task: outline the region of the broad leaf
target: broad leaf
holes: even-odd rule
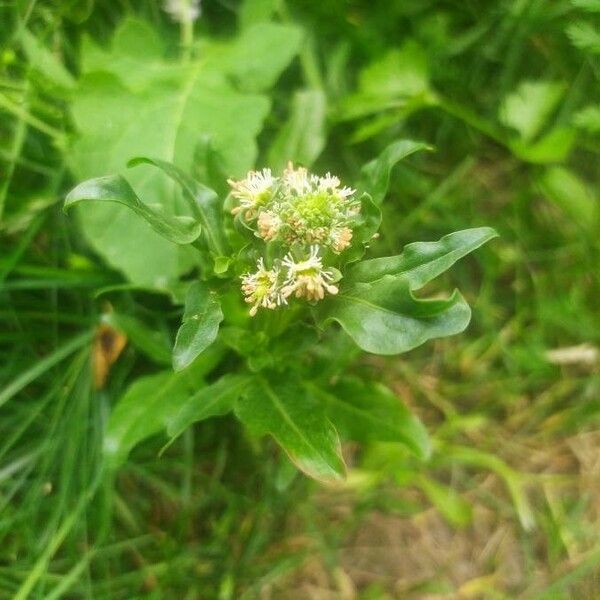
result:
[[[445,236],[436,242],[418,242],[407,245],[400,255],[373,259],[364,261],[354,266],[349,273],[348,280],[363,282],[371,282],[388,275],[402,275],[408,279],[411,289],[417,290],[452,266],[457,261],[495,237],[497,233],[490,227],[482,227],[458,231]]]
[[[304,90],[295,93],[292,101],[291,112],[289,118],[276,137],[270,149],[268,162],[275,171],[281,171],[289,160],[300,163],[305,166],[310,166],[323,150],[325,143],[326,98],[323,92],[319,90]]]
[[[364,165],[361,170],[361,177],[357,187],[360,191],[365,190],[369,191],[375,204],[380,205],[383,201],[388,191],[391,171],[396,164],[408,156],[416,152],[424,150],[431,150],[431,146],[424,143],[411,140],[400,140],[391,144],[381,153],[379,157]]]
[[[371,283],[357,283],[324,303],[320,313],[322,323],[337,321],[352,338],[359,347],[368,352],[386,355],[402,353],[416,347],[433,338],[448,336],[462,332],[469,323],[471,312],[469,306],[457,291],[447,300],[418,300],[412,294],[408,278],[387,275]]]
[[[557,205],[575,222],[585,230],[592,232],[597,231],[599,210],[597,200],[584,183],[575,173],[561,166],[555,166],[549,168],[538,177],[538,183],[544,196]]]
[[[195,217],[202,226],[202,234],[210,250],[216,255],[220,256],[227,253],[227,242],[223,233],[222,214],[222,204],[215,191],[200,183],[169,162],[145,157],[137,157],[129,161],[128,165],[133,166],[141,164],[149,164],[157,167],[182,187],[185,196]]]
[[[189,216],[170,216],[152,209],[147,205],[143,203],[126,180],[121,175],[115,175],[91,179],[80,184],[67,195],[63,208],[67,210],[82,202],[118,203],[125,206],[147,221],[154,231],[171,242],[179,244],[188,244],[197,239],[201,231],[201,225]]]
[[[343,437],[360,442],[383,441],[403,443],[419,458],[427,459],[431,453],[431,445],[427,432],[422,424],[389,389],[380,384],[366,383],[356,377],[346,377],[331,388],[322,388],[314,387],[314,393],[325,402],[328,415]]]
[[[240,176],[253,165],[257,154],[256,138],[271,105],[265,95],[244,93],[235,89],[228,74],[218,61],[211,65],[205,56],[185,64],[165,60],[164,42],[152,29],[139,21],[127,18],[117,30],[108,51],[98,49],[89,42],[82,49],[83,77],[74,95],[72,114],[78,135],[67,157],[75,177],[82,179],[121,172],[129,159],[136,156],[149,155],[174,164],[185,172],[191,173],[197,145],[207,136],[223,161],[223,167],[229,176]],[[88,206],[78,214],[85,235],[91,246],[115,268],[120,270],[134,283],[156,287],[174,280],[198,262],[197,253],[187,248],[174,247],[161,239],[120,206]],[[173,189],[174,185],[148,166],[142,166],[125,176],[146,201],[162,205],[166,214],[176,214],[187,209]],[[270,74],[263,82],[273,80]]]
[[[141,441],[166,429],[171,421],[176,418],[183,406],[194,397],[195,392],[205,385],[203,377],[212,370],[222,357],[222,349],[214,347],[204,353],[190,368],[176,374],[169,370],[160,372],[154,375],[141,377],[129,386],[111,413],[106,430],[103,447],[103,451],[110,468],[118,467],[126,458],[131,449]]]
[[[243,30],[241,34],[227,49],[223,56],[215,55],[215,63],[229,75],[231,76],[240,88],[253,92],[262,91],[272,86],[299,50],[302,39],[302,30],[296,26],[285,24],[262,22],[253,25]]]
[[[233,374],[227,374],[214,383],[198,390],[183,403],[179,407],[178,412],[173,412],[167,423],[167,434],[172,439],[176,438],[193,423],[215,416],[221,416],[233,410],[235,403],[242,395],[251,378],[247,375]]]
[[[237,416],[243,423],[258,435],[270,434],[275,438],[298,468],[311,477],[323,482],[337,482],[345,477],[345,468],[341,454],[340,443],[337,433],[325,414],[323,406],[293,377],[283,377],[279,375],[268,377],[255,377],[245,390],[243,398],[238,402],[235,411]]]
[[[339,118],[346,120],[355,119],[373,114],[377,114],[389,109],[403,109],[412,103],[414,110],[425,105],[430,92],[427,59],[424,50],[413,40],[407,40],[401,48],[392,49],[382,57],[369,65],[360,72],[358,89],[356,93],[345,98],[340,109]]]
[[[568,156],[575,142],[576,136],[576,131],[568,127],[555,127],[544,136],[532,143],[526,143],[521,140],[515,140],[509,143],[511,151],[518,157],[525,161],[537,164],[546,164],[559,162],[563,162]]]
[[[182,324],[177,334],[173,355],[173,366],[176,372],[187,367],[201,353],[215,341],[223,315],[217,295],[209,290],[204,282],[194,282],[190,287],[187,294]]]
[[[516,130],[524,142],[529,142],[541,131],[565,92],[565,85],[559,82],[545,81],[523,81],[513,93],[506,97],[500,109],[499,118],[503,124]]]

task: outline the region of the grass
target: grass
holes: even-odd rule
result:
[[[457,267],[445,282],[467,290],[475,315],[467,333],[390,360],[366,359],[354,368],[376,370],[425,421],[437,448],[431,463],[419,464],[397,448],[384,445],[344,448],[352,468],[347,485],[325,490],[297,475],[270,442],[254,440],[228,417],[199,424],[156,458],[164,440],[151,440],[138,447],[116,477],[105,476],[99,460],[103,426],[111,408],[129,380],[156,367],[131,345],[112,366],[104,389],[94,390],[91,360],[99,318],[109,301],[161,331],[172,332],[175,314],[167,298],[132,290],[96,297],[97,290],[123,281],[82,245],[76,224],[59,209],[72,180],[62,147],[74,133],[68,112],[69,98],[47,85],[17,41],[18,24],[27,24],[73,74],[83,31],[106,40],[123,14],[134,10],[175,39],[178,34],[155,3],[88,3],[78,3],[72,16],[64,3],[52,8],[31,1],[0,6],[0,163],[0,598],[219,598],[354,598],[380,600],[389,598],[594,599],[600,595],[598,467],[600,393],[598,297],[598,136],[581,129],[567,157],[542,164],[525,159],[515,148],[515,132],[499,122],[498,108],[523,80],[555,79],[569,83],[551,121],[574,131],[573,118],[585,104],[599,104],[597,54],[574,46],[565,31],[575,18],[597,25],[597,17],[566,1],[520,0],[488,3],[376,2],[279,4],[278,14],[313,31],[313,43],[275,88],[273,119],[259,140],[264,154],[297,81],[326,82],[332,118],[326,148],[316,164],[348,176],[398,136],[422,139],[435,145],[436,152],[416,157],[394,171],[380,253],[468,226],[490,223],[500,231],[500,240]],[[393,111],[382,121],[368,117],[352,121],[335,118],[355,88],[357,72],[408,36],[416,37],[435,57],[428,72],[440,101],[407,117]],[[207,2],[197,35],[221,35],[231,30],[237,5]],[[588,344],[559,361],[548,351]],[[558,177],[557,166],[574,175]]]

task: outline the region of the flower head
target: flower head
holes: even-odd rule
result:
[[[241,203],[231,211],[234,215],[243,210],[246,219],[249,220],[255,218],[260,207],[266,207],[273,196],[273,189],[275,182],[270,169],[264,169],[261,171],[250,171],[245,179],[238,181],[229,179],[228,182],[232,189],[232,195]]]
[[[286,303],[286,297],[282,294],[279,279],[279,270],[275,268],[268,270],[265,268],[263,259],[259,258],[257,262],[257,271],[253,273],[248,273],[242,276],[242,290],[245,297],[245,302],[252,304],[250,311],[251,316],[256,315],[259,307],[274,309],[281,305]]]
[[[298,298],[305,298],[310,301],[315,301],[322,300],[327,292],[333,295],[338,294],[338,288],[332,283],[335,277],[332,270],[323,268],[322,260],[318,254],[319,250],[318,246],[312,246],[310,250],[310,254],[307,259],[296,262],[290,254],[286,255],[281,263],[287,270],[287,274],[282,291],[283,296],[286,298],[293,294]]]
[[[239,205],[232,210],[234,214],[242,213],[245,220],[252,223],[256,220],[256,234],[266,241],[280,241],[290,247],[297,245],[306,246],[317,244],[329,247],[335,253],[339,253],[349,246],[352,238],[352,227],[360,209],[360,202],[353,198],[354,190],[348,187],[342,187],[339,178],[328,172],[323,178],[309,173],[304,167],[294,168],[291,162],[280,177],[274,177],[269,169],[258,172],[250,171],[245,180],[237,181],[229,180],[233,196],[239,200]]]
[[[330,260],[350,247],[361,204],[354,196],[355,190],[343,185],[338,177],[328,172],[323,176],[312,174],[304,167],[295,168],[290,161],[280,176],[273,176],[271,170],[251,171],[240,181],[228,180],[232,195],[239,203],[231,212],[241,217],[257,237],[269,243],[270,269],[266,269],[262,258],[257,262],[257,272],[245,274],[242,278],[242,289],[246,302],[252,305],[250,314],[255,315],[259,308],[274,309],[284,304],[292,297],[313,302],[323,300],[327,294],[338,294],[336,282],[340,272],[323,264],[325,256]]]

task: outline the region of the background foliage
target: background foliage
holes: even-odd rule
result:
[[[158,2],[22,1],[0,4],[0,430],[0,597],[5,598],[596,598],[600,563],[597,453],[599,445],[598,199],[600,4],[595,0],[504,0],[500,2],[353,2],[206,1],[192,36],[170,20]],[[135,449],[114,480],[102,481],[93,499],[103,433],[114,402],[124,394],[153,392],[157,407],[181,310],[169,300],[180,295],[176,281],[197,259],[160,238],[119,206],[81,211],[75,221],[60,211],[65,192],[79,179],[123,171],[130,157],[149,154],[175,163],[223,190],[224,175],[240,176],[253,165],[281,166],[289,157],[354,182],[362,165],[378,156],[391,167],[402,155],[401,137],[422,140],[435,150],[411,155],[390,172],[373,164],[369,175],[390,184],[381,237],[372,251],[382,256],[399,253],[406,243],[484,224],[496,227],[502,238],[456,267],[451,276],[475,310],[469,331],[393,359],[369,358],[348,364],[349,370],[375,373],[421,416],[434,441],[432,458],[423,462],[396,445],[369,442],[344,448],[351,467],[347,483],[326,491],[298,476],[272,444],[260,443],[227,417],[201,423],[166,448],[158,435]],[[147,165],[126,172],[150,201],[184,206],[175,189]],[[427,287],[433,295],[451,282],[443,278]],[[334,352],[344,353],[323,343],[323,366]],[[206,160],[209,147],[219,151],[219,165]]]

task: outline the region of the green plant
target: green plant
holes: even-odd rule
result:
[[[345,470],[337,429],[348,439],[393,441],[407,445],[420,459],[430,456],[430,443],[423,425],[379,382],[351,377],[346,369],[358,351],[343,341],[347,334],[361,351],[385,355],[403,353],[431,339],[463,332],[470,319],[470,308],[457,290],[448,298],[419,299],[414,294],[460,259],[495,236],[494,229],[483,227],[451,233],[437,242],[410,243],[400,255],[363,260],[364,254],[375,238],[381,222],[380,204],[386,194],[390,168],[389,152],[365,166],[356,189],[342,186],[338,178],[329,174],[321,178],[291,164],[277,177],[268,169],[250,173],[241,181],[229,180],[231,191],[223,200],[216,192],[165,160],[135,157],[128,165],[152,165],[178,184],[187,207],[185,214],[169,215],[163,207],[147,206],[121,174],[84,181],[68,194],[65,209],[84,203],[119,203],[131,209],[168,242],[194,248],[199,260],[195,278],[185,280],[185,308],[173,351],[173,371],[169,370],[133,381],[110,416],[103,451],[111,466],[121,464],[134,444],[164,428],[171,441],[194,422],[232,411],[254,433],[272,435],[299,469],[315,479],[327,482],[344,478]],[[420,142],[404,141],[394,144],[396,160],[425,147]],[[214,164],[218,164],[218,153],[211,153]],[[342,329],[327,327],[336,321]]]

